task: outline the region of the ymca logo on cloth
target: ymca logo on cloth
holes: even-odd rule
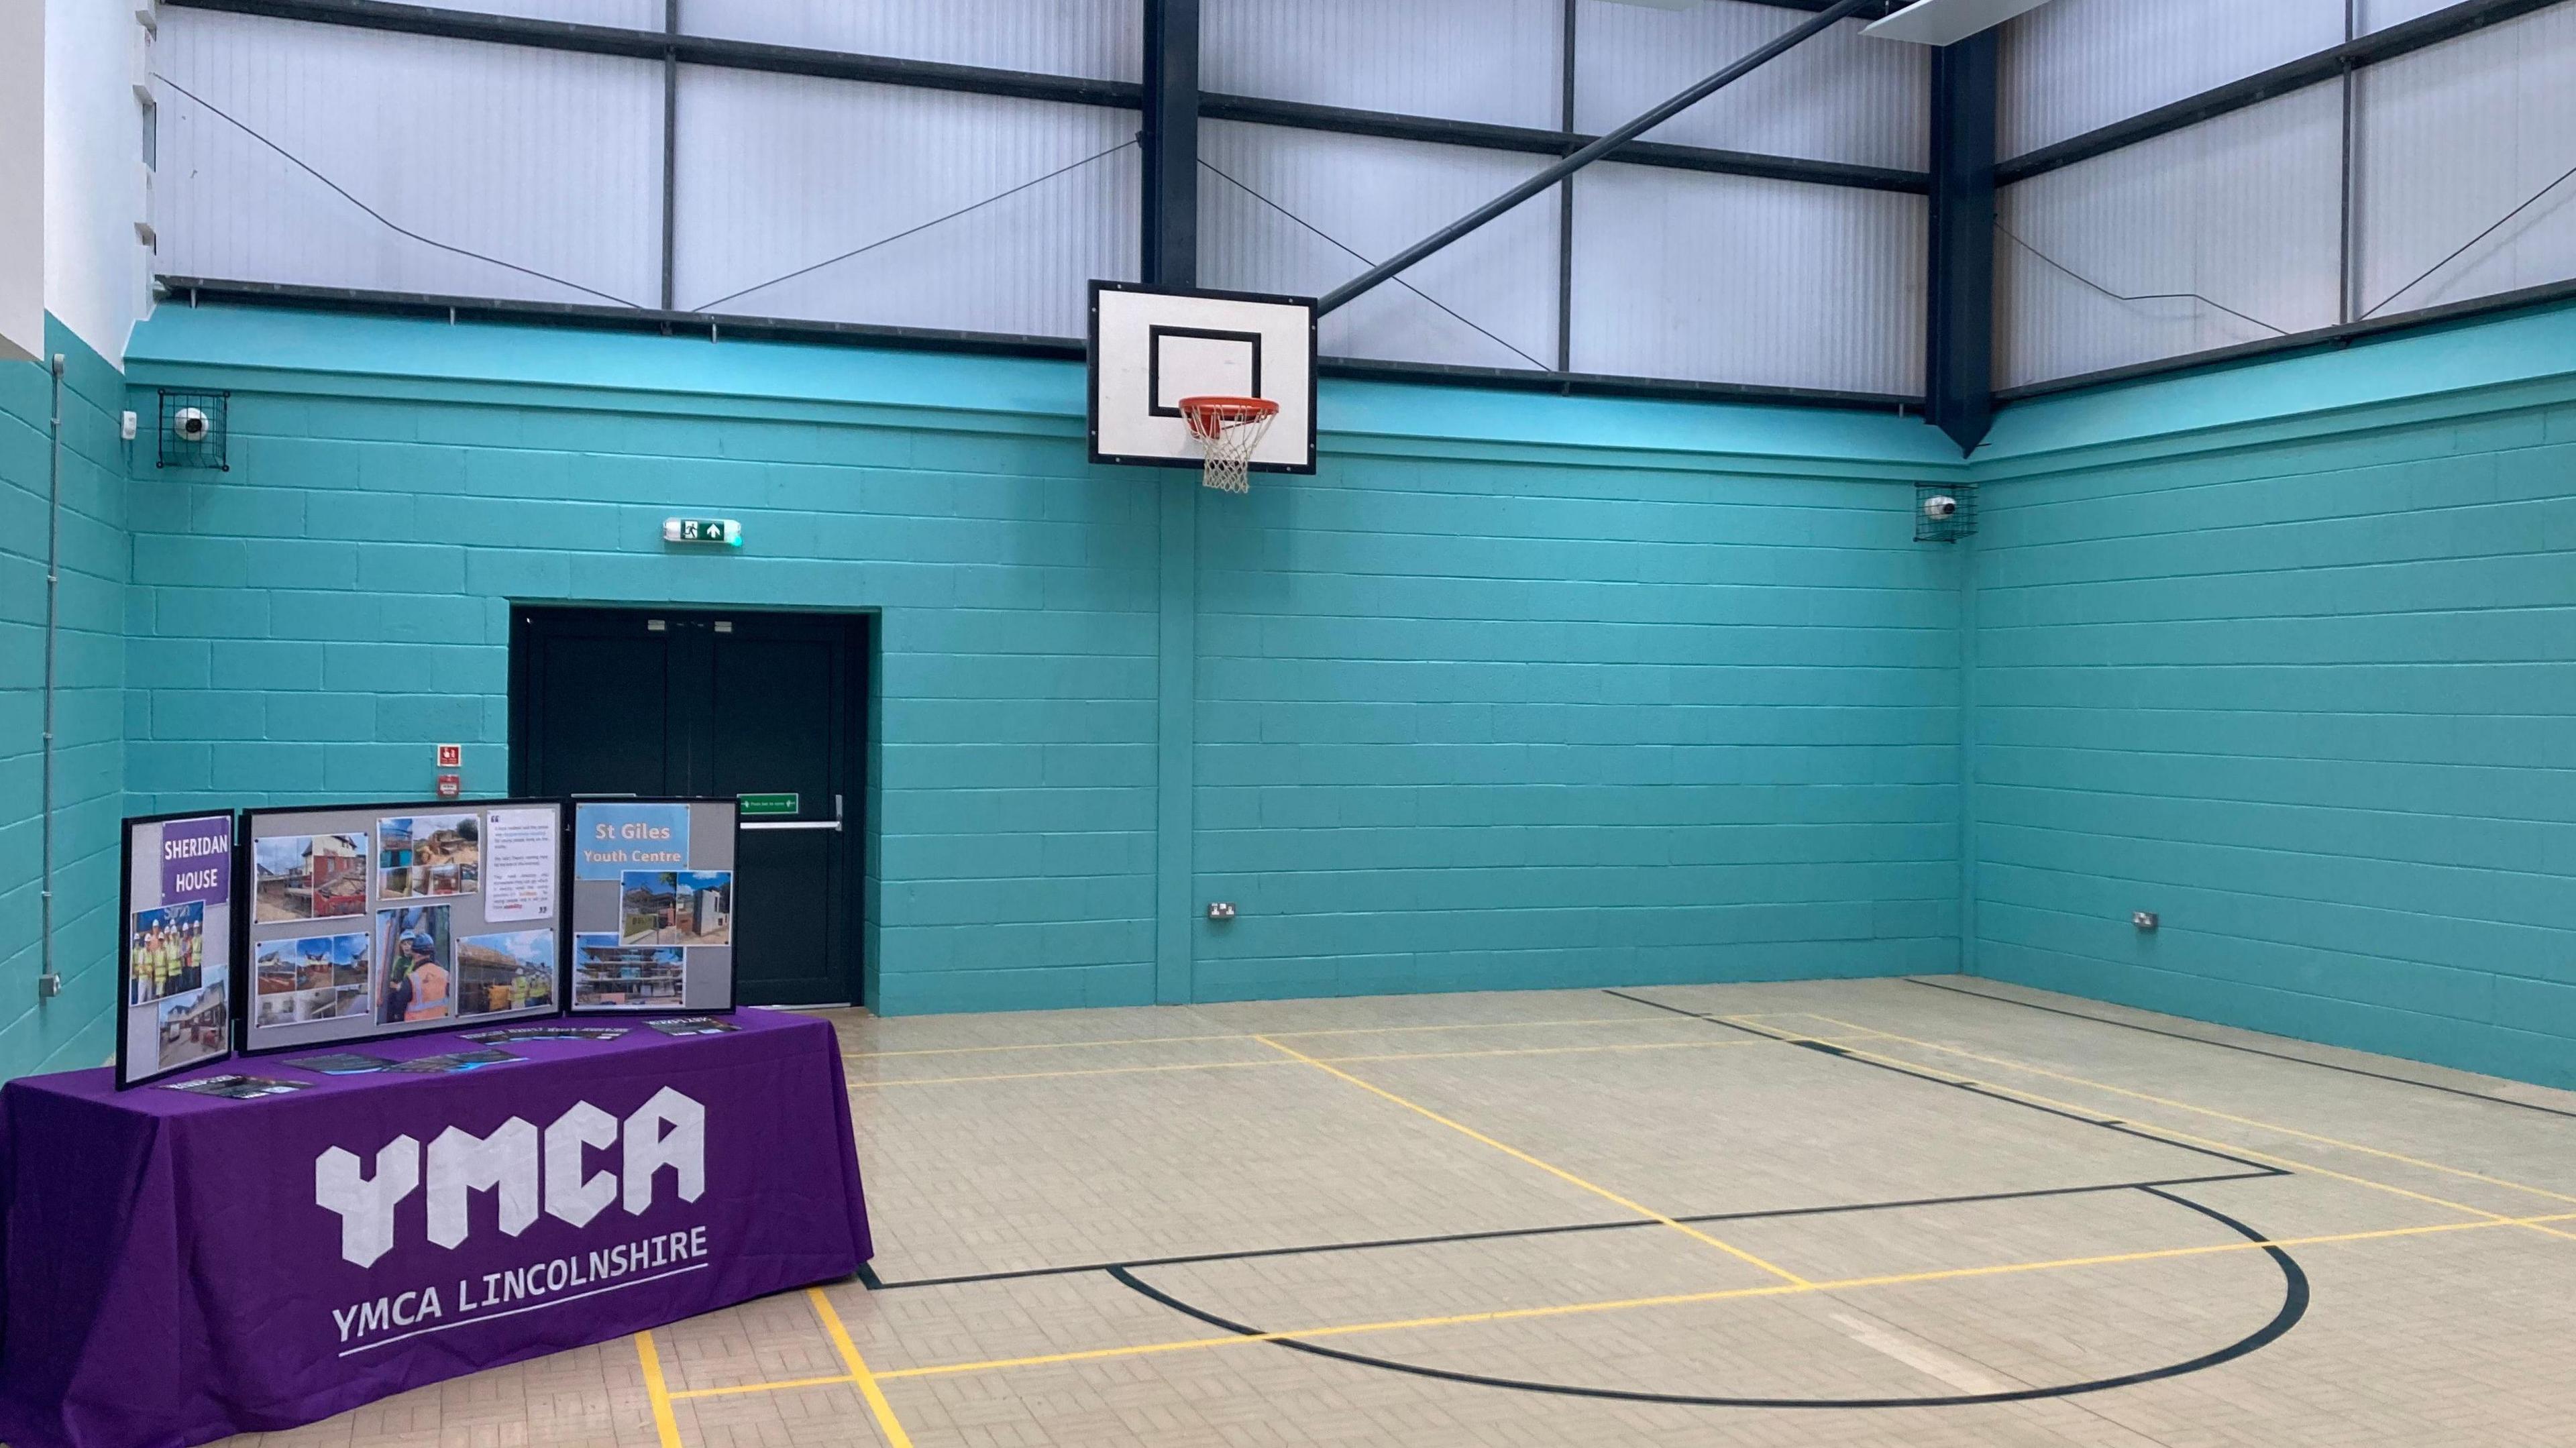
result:
[[[471,1238],[474,1194],[495,1194],[499,1231],[515,1239],[545,1215],[583,1229],[613,1206],[639,1218],[651,1209],[665,1171],[679,1203],[696,1203],[705,1193],[706,1108],[697,1100],[666,1086],[624,1119],[580,1100],[542,1130],[515,1115],[483,1137],[449,1125],[426,1148],[426,1236],[430,1243],[453,1252]],[[543,1261],[459,1279],[450,1293],[442,1284],[392,1293],[332,1311],[343,1343],[359,1342],[391,1329],[568,1294],[707,1257],[705,1227],[657,1233]],[[341,1146],[329,1147],[314,1158],[314,1202],[339,1216],[341,1257],[366,1269],[397,1248],[397,1207],[424,1186],[423,1147],[408,1133],[380,1146],[370,1163]],[[588,1152],[619,1148],[619,1171],[589,1170]]]

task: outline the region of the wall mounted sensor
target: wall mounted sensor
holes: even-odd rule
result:
[[[1937,522],[1954,519],[1960,507],[1955,497],[1944,494],[1937,494],[1923,499],[1921,506],[1925,518]]]
[[[196,407],[181,407],[173,416],[172,427],[175,434],[181,441],[192,444],[205,442],[211,432],[211,420],[205,411]]]

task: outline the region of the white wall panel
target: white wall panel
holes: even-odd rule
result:
[[[1204,89],[1346,107],[1552,129],[1562,124],[1561,0],[1207,0],[1202,12],[1202,82]]]
[[[661,31],[665,24],[665,0],[439,0],[440,7],[472,12],[609,27]]]
[[[1858,24],[1846,22],[1818,36],[1647,134],[1650,140],[1919,170],[1927,164],[1928,49],[1863,37]],[[1711,0],[1691,8],[1667,9],[1612,0],[1579,0],[1577,50],[1577,127],[1595,133],[1612,129],[1811,18],[1793,10],[1732,0]]]
[[[577,283],[568,287],[406,239],[204,106],[163,85],[155,203],[162,272],[233,279],[551,301],[658,303],[662,75],[658,64],[171,8],[162,12],[158,64],[165,75],[290,153],[398,225],[433,239]]]
[[[2009,158],[2341,43],[2344,38],[2345,0],[2056,0],[2005,26],[2001,54],[2000,149]]]
[[[2507,224],[2415,285],[2409,284],[2576,165],[2576,7],[2560,5],[2362,71],[2357,125],[2360,309],[2385,316],[2576,277],[2576,178],[2559,185]]]
[[[1209,287],[1316,296],[1484,203],[1543,166],[1546,158],[1262,126],[1207,121],[1201,128],[1202,155],[1212,165],[1307,224],[1303,225],[1218,176],[1201,176],[1201,279]],[[1550,190],[1405,272],[1401,282],[1389,281],[1321,320],[1318,347],[1326,355],[1509,368],[1554,367],[1556,348],[1558,200]],[[1364,262],[1315,233],[1318,229],[1369,260]],[[1425,295],[1468,320],[1447,315]]]
[[[1922,390],[1926,200],[1920,196],[1602,163],[1578,175],[1571,362],[1576,371],[1760,385],[1919,395]]]
[[[1132,112],[948,92],[689,66],[680,71],[676,304],[736,314],[1071,337],[1084,335],[1088,279],[1134,277],[1137,264],[1138,166]],[[758,285],[883,239],[888,244],[773,285]],[[1105,150],[1112,153],[1006,197],[1001,194]],[[993,203],[906,236],[904,232],[997,196]]]
[[[2127,302],[2106,297],[1998,236],[1998,385],[2009,387],[2243,343],[2334,324],[2339,312],[2341,98],[2338,86],[2318,86],[2004,188],[1998,207],[2001,226],[2066,268],[2122,295],[2196,293],[2267,323],[2261,326],[2189,297]]]
[[[2450,7],[2460,0],[2356,0],[2356,32],[2367,34]]]
[[[1110,79],[1137,80],[1141,74],[1142,0],[682,0],[682,30],[699,35],[948,63]]]

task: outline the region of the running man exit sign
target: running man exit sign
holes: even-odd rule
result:
[[[740,547],[742,543],[742,529],[738,521],[730,519],[702,519],[673,517],[666,519],[662,529],[665,543],[678,544]]]

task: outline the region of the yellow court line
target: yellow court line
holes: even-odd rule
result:
[[[1046,1079],[1054,1079],[1251,1068],[1269,1069],[1293,1063],[1265,1060],[1188,1063],[924,1078],[902,1078],[848,1083],[848,1090],[855,1091],[897,1087]]]
[[[2176,1100],[1938,1043],[1881,1031],[1886,1038],[2001,1067],[2177,1109],[2260,1130],[2272,1132],[2415,1167],[2576,1205],[2576,1196],[2472,1171]],[[1815,1018],[1860,1030],[1875,1029],[1821,1015]]]
[[[661,1448],[682,1448],[680,1435],[671,1404],[672,1399],[651,1331],[639,1331],[634,1339]]]
[[[2173,1142],[2191,1144],[2333,1180],[2340,1181],[2434,1205],[2483,1219],[2491,1224],[2516,1224],[2544,1235],[2576,1241],[2576,1235],[2537,1224],[2562,1218],[2516,1219],[2481,1208],[2272,1153],[2238,1143],[2203,1137],[2160,1123],[2130,1123],[2147,1127]],[[2092,1113],[2098,1109],[1996,1082],[1964,1076],[1925,1063],[1882,1055],[1845,1044],[1836,1048],[1856,1058],[1931,1074],[1953,1083],[1976,1086],[2032,1102],[2077,1113]],[[2093,1086],[2116,1094],[2136,1095],[2140,1094],[2071,1077],[2060,1077],[2080,1085]],[[1931,1043],[1881,1032],[1891,1039],[1935,1049],[1944,1049]],[[2261,1129],[2280,1130],[2291,1136],[2305,1135],[2285,1128],[2271,1128],[2262,1123],[2247,1122]],[[1764,1030],[1731,1018],[1712,1017],[1751,1030]],[[1994,1064],[2011,1066],[2015,1063],[1992,1058],[1977,1057],[1982,1060],[1992,1059]],[[2169,1103],[2188,1109],[2183,1103]],[[2041,1075],[2056,1075],[2042,1070]],[[1836,1020],[1834,1024],[1851,1024]]]
[[[1603,1044],[1530,1048],[1501,1048],[1488,1050],[1383,1054],[1313,1058],[1324,1063],[1347,1063],[1554,1055],[1684,1049],[1744,1047],[1765,1044],[1758,1041],[1711,1040],[1707,1041],[1682,1040],[1678,1041]],[[1280,1062],[1285,1066],[1295,1062]]]
[[[843,1053],[844,1061],[898,1057],[1095,1048],[1100,1047],[1256,1040],[1257,1033],[1244,1033],[1111,1039],[1095,1041],[1048,1042]],[[1554,1020],[1477,1022],[1400,1026],[1351,1027],[1267,1032],[1275,1038],[1365,1034],[1407,1034],[1446,1031],[1577,1026],[1659,1024],[1654,1019],[1629,1016]]]
[[[668,1395],[674,1400],[712,1398],[822,1386],[855,1385],[854,1380],[845,1374],[675,1391]]]
[[[1808,1280],[1751,1253],[1517,1149],[1319,1059],[1300,1052],[1267,1037],[1256,1037],[1264,1044],[1370,1092],[1584,1190],[1710,1246],[1792,1284],[1804,1285]]]
[[[1261,1060],[1170,1064],[927,1078],[899,1078],[849,1083],[851,1091],[892,1087],[1248,1068],[1281,1069],[1301,1064],[1297,1060],[1265,1059]],[[1326,1062],[1403,1061],[1549,1055],[1677,1049],[1697,1050],[1753,1046],[1764,1042],[1720,1039],[1638,1043],[1611,1043],[1594,1045],[1389,1054],[1314,1058]]]
[[[2414,1237],[2576,1220],[2576,1213],[2485,1222],[2460,1222],[2260,1241],[2241,1241],[2119,1254],[1860,1277],[1821,1282],[1786,1283],[1692,1293],[1331,1326],[1285,1331],[1204,1337],[1130,1346],[902,1369],[879,1374],[880,1380],[912,1379],[1160,1354],[1195,1349],[1606,1313],[1616,1311],[1853,1290],[2119,1265],[2254,1251]]]
[[[912,1448],[911,1441],[879,1386],[879,1377],[871,1372],[821,1287],[808,1288],[808,1296],[849,1372],[849,1379],[855,1383],[871,1410],[890,1448]]]

